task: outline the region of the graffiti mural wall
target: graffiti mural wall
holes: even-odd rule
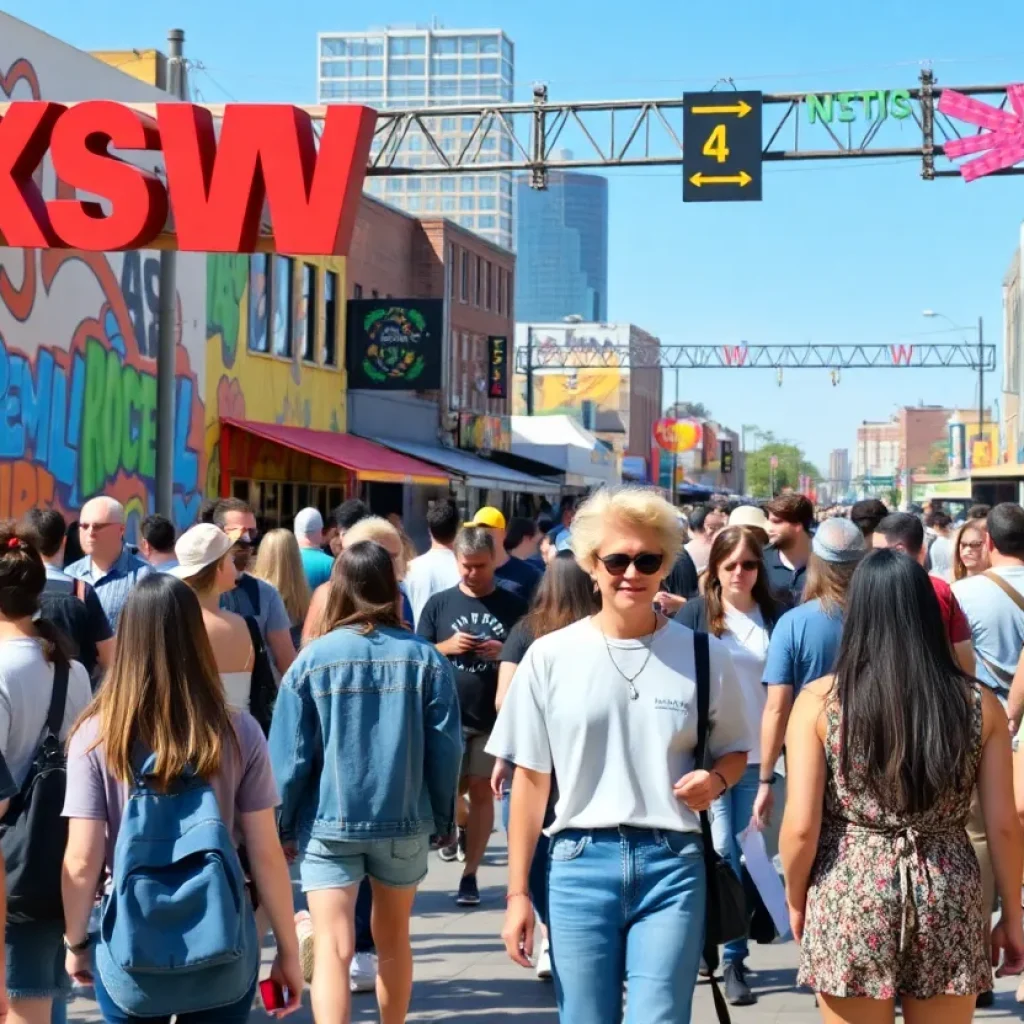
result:
[[[73,520],[86,499],[101,492],[118,498],[128,508],[130,537],[140,518],[153,509],[156,448],[156,359],[159,301],[159,257],[150,251],[100,255],[61,250],[40,251],[0,248],[0,517],[17,517],[34,504],[54,504]],[[176,432],[174,442],[174,519],[181,528],[196,520],[206,474],[204,435],[206,285],[204,256],[184,254],[177,261]],[[0,12],[0,99],[79,99],[99,97],[149,102],[165,95]],[[71,191],[57,183],[47,160],[42,173],[43,194],[69,196]]]
[[[219,493],[219,419],[223,417],[303,427],[340,433],[346,430],[344,355],[346,282],[344,258],[219,255],[207,257],[207,333],[206,378],[209,384],[206,418],[207,492]],[[272,479],[288,479],[288,467],[281,462],[278,474],[269,466],[261,471]]]

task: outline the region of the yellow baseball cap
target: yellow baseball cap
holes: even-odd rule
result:
[[[504,516],[497,508],[486,506],[478,510],[478,511],[472,520],[463,524],[466,527],[481,527],[497,529],[506,529],[506,521]]]

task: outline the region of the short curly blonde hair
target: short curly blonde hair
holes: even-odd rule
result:
[[[581,505],[572,523],[571,532],[572,549],[580,566],[589,573],[594,570],[598,552],[611,522],[617,520],[633,528],[651,530],[657,533],[664,558],[664,571],[666,576],[675,562],[683,543],[682,527],[676,510],[656,489],[633,486],[624,486],[610,489],[604,488],[596,492]]]
[[[397,580],[401,581],[405,576],[407,569],[403,543],[401,535],[394,525],[384,518],[377,516],[370,516],[360,520],[344,533],[343,546],[346,549],[357,543],[370,541],[380,544],[384,539],[391,540],[397,547],[399,554],[393,558]]]

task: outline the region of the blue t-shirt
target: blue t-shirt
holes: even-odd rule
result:
[[[514,594],[528,604],[542,579],[542,573],[522,559],[511,556],[505,564],[495,569],[495,581],[496,585]]]
[[[765,685],[793,685],[795,697],[803,686],[832,672],[839,649],[843,624],[842,613],[829,614],[823,610],[820,601],[813,600],[784,613],[776,625],[770,641],[762,678]]]
[[[314,548],[301,548],[300,552],[304,570],[310,589],[313,590],[329,580],[335,560],[321,550]]]

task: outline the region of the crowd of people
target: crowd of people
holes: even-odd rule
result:
[[[453,901],[472,910],[499,806],[509,848],[504,942],[511,959],[552,983],[563,1024],[689,1022],[697,978],[721,972],[720,1013],[757,1002],[756,941],[772,941],[777,931],[744,867],[744,837],[760,831],[769,854],[780,853],[792,936],[801,944],[800,982],[813,990],[828,1024],[894,1020],[897,1000],[908,1022],[958,1024],[991,999],[993,963],[1005,975],[1024,970],[1021,887],[1024,864],[1024,752],[1012,754],[1024,717],[1024,508],[976,508],[957,526],[940,508],[923,516],[870,501],[820,513],[799,493],[736,507],[714,502],[681,512],[654,490],[627,486],[568,501],[543,519],[511,518],[488,505],[466,518],[452,500],[433,501],[427,515],[430,549],[418,554],[397,517],[380,517],[355,498],[329,513],[303,508],[289,528],[260,533],[255,512],[239,498],[210,502],[181,536],[165,517],[149,516],[128,544],[123,507],[106,496],[88,500],[71,530],[58,510],[43,507],[0,527],[0,837],[6,867],[6,951],[0,1018],[19,1024],[62,1024],[71,984],[91,986],[105,1020],[223,1024],[247,1020],[258,991],[272,1016],[294,1012],[308,983],[317,1024],[348,1024],[353,992],[375,990],[383,1024],[405,1021],[414,985],[410,917],[432,854],[463,866]],[[268,979],[258,986],[261,943],[271,933],[278,952]]]

